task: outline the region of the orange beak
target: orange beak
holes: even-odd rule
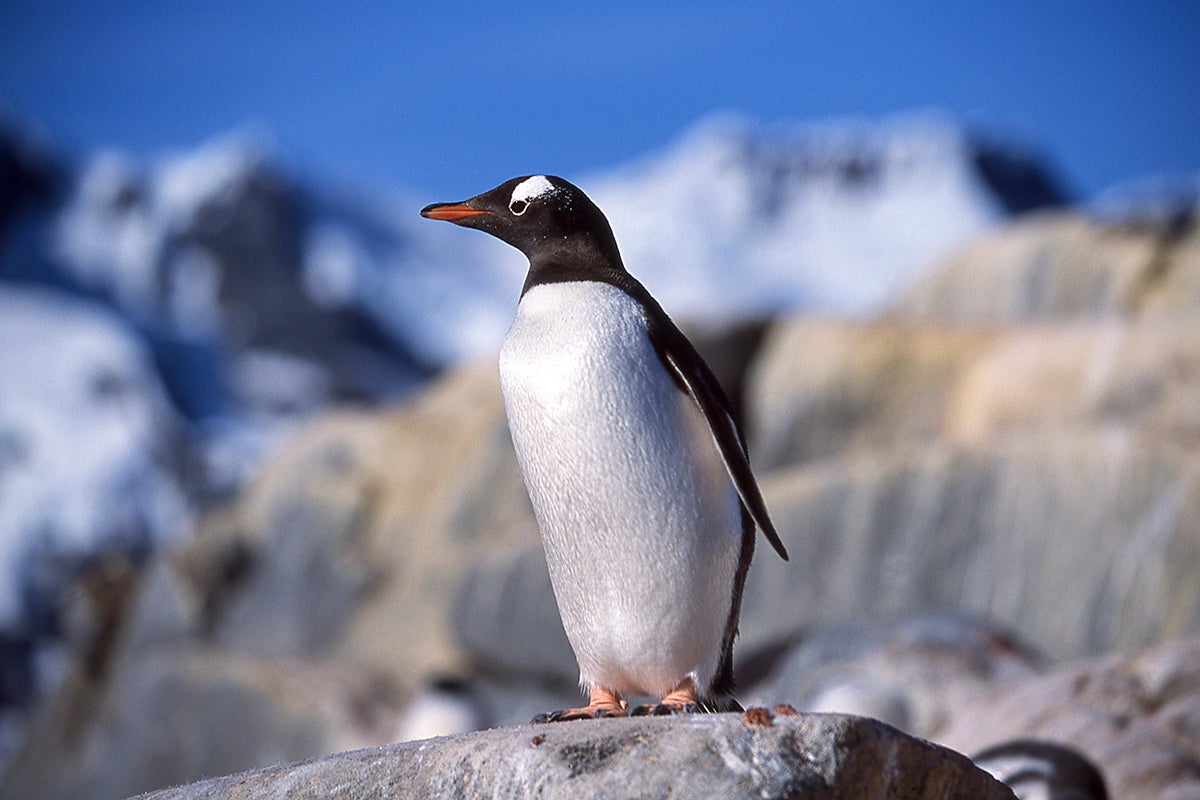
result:
[[[473,208],[463,203],[447,203],[429,205],[420,211],[421,216],[432,219],[453,222],[467,218],[487,214],[491,212]]]

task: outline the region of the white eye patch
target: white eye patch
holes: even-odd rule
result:
[[[514,189],[509,206],[511,212],[519,216],[527,210],[529,202],[537,198],[553,193],[555,189],[554,185],[544,176],[532,176],[518,184]]]

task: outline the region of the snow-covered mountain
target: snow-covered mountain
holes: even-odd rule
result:
[[[494,352],[512,315],[524,268],[522,256],[496,241],[419,219],[416,210],[433,198],[356,199],[303,185],[280,169],[257,141],[230,135],[186,153],[142,161],[110,152],[92,156],[66,190],[66,199],[47,227],[45,260],[68,281],[112,305],[149,333],[161,363],[187,351],[191,363],[210,366],[166,376],[171,390],[193,416],[237,410],[269,414],[303,413],[335,400],[394,397],[438,367]],[[724,118],[701,124],[664,151],[605,174],[574,177],[608,213],[630,270],[644,281],[675,317],[711,321],[807,308],[855,314],[880,304],[922,266],[1020,210],[1060,201],[1045,173],[1029,154],[985,143],[944,118],[919,117],[874,124],[833,124],[778,131]]]
[[[761,129],[744,120],[718,119],[698,126],[665,152],[597,178],[586,187],[611,220],[628,266],[675,315],[715,318],[808,308],[855,314],[877,307],[921,268],[1018,211],[1063,201],[1031,154],[987,142],[944,118],[925,115],[875,124],[833,123],[781,131]]]
[[[55,571],[77,565],[100,548],[147,553],[164,537],[178,533],[189,516],[186,496],[180,485],[179,419],[171,407],[143,342],[123,320],[98,306],[43,289],[21,289],[0,285],[0,633],[21,629],[29,614],[43,612],[51,603]]]

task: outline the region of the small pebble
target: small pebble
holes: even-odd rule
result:
[[[773,727],[773,718],[771,713],[768,709],[761,707],[752,707],[744,711],[744,720],[747,725],[751,725],[769,727]]]

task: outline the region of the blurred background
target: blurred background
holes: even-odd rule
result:
[[[1058,693],[1021,695],[1040,719],[970,715],[988,698],[1085,660],[1192,651],[1200,621],[1200,152],[1200,7],[1190,3],[863,3],[673,4],[350,4],[4,3],[0,26],[0,795],[16,797],[111,797],[327,752],[527,720],[577,698],[575,665],[560,626],[500,403],[494,360],[524,279],[524,258],[490,238],[419,219],[423,204],[464,199],[519,174],[557,173],[582,186],[608,214],[628,266],[693,337],[734,397],[790,564],[761,547],[747,587],[739,661],[743,700],[865,713],[963,749],[997,736],[1054,733],[1115,764],[1111,774],[1150,791],[1126,735],[1153,737],[1158,718],[1105,728]],[[1191,747],[1200,748],[1200,673],[1182,656],[1156,678],[1192,709]]]

